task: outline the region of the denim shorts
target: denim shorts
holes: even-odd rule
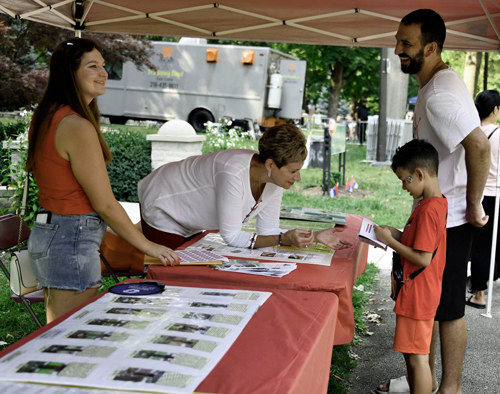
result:
[[[87,289],[99,287],[102,283],[99,249],[106,230],[106,223],[96,212],[80,215],[59,215],[52,213],[49,223],[43,223],[35,222],[28,241],[28,249],[32,265],[39,282],[38,288],[51,288],[81,292]]]

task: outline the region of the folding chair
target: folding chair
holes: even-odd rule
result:
[[[9,214],[0,217],[0,251],[9,257],[10,262],[15,255],[15,251],[19,250],[19,244],[27,240],[29,236],[30,232],[28,225],[17,216]],[[27,293],[23,293],[21,283],[23,280],[21,272],[12,272],[12,265],[10,272],[0,258],[0,267],[9,281],[11,289],[14,293],[11,297],[14,301],[23,304],[39,327],[43,326],[31,307],[31,302],[44,302],[43,290],[37,290]],[[15,283],[12,281],[19,281],[21,282]]]

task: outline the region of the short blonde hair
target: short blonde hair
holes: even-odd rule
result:
[[[294,125],[290,124],[282,124],[268,129],[259,140],[259,159],[262,164],[268,159],[272,159],[279,169],[280,168],[290,163],[297,163],[305,160],[307,156],[306,140],[301,130]]]

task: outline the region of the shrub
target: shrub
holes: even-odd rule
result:
[[[238,127],[230,128],[232,121],[225,118],[221,118],[219,123],[206,122],[206,140],[203,145],[202,152],[204,154],[229,149],[239,148],[244,141],[249,140],[248,133],[244,132]]]
[[[110,181],[115,196],[118,201],[131,202],[138,202],[137,189],[138,182],[152,171],[151,162],[151,142],[146,140],[144,136],[139,133],[127,131],[122,131],[118,132],[110,132],[104,133],[104,137],[110,148],[114,158],[111,163],[107,168]]]
[[[3,146],[3,142],[10,140],[15,140],[19,134],[25,131],[25,120],[18,120],[18,121],[7,123],[0,123],[0,171],[1,171],[0,175],[1,185],[7,185],[3,179],[7,175],[9,170],[10,160],[10,151],[8,148],[4,149]]]
[[[11,149],[7,147],[5,154],[6,154],[5,165],[2,169],[3,171],[1,179],[2,184],[6,185],[15,191],[11,199],[12,205],[9,211],[16,214],[20,213],[25,182],[27,174],[24,170],[28,152],[28,131],[31,121],[32,113],[27,111],[22,112],[23,119],[14,125],[6,127],[13,134],[6,140],[9,144],[14,140],[19,141],[19,145],[20,161],[13,164],[10,159]],[[38,209],[38,189],[33,176],[30,172],[27,202],[27,207],[25,213],[24,219],[31,227]]]

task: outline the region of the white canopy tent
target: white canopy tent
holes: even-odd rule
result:
[[[76,36],[83,30],[144,35],[177,36],[275,42],[291,42],[309,44],[394,48],[395,36],[401,17],[418,8],[430,8],[442,15],[447,27],[447,37],[444,47],[451,50],[496,51],[500,50],[500,6],[497,0],[310,0],[222,0],[219,4],[203,0],[187,0],[181,1],[159,0],[0,0],[0,11],[16,18],[39,22],[75,31]],[[490,285],[486,316],[491,317],[492,289],[496,245],[497,221],[494,230],[490,275]],[[500,176],[497,182],[496,214],[498,218],[500,191]]]
[[[410,11],[420,8],[432,8],[440,14],[447,24],[448,33],[445,49],[488,51],[497,51],[500,46],[500,6],[496,0],[346,0],[224,0],[218,4],[205,0],[185,0],[181,2],[167,0],[0,0],[0,11],[15,17],[44,23],[76,31],[84,29],[99,32],[116,32],[133,34],[213,38],[348,46],[379,47],[393,47],[395,34],[401,18]]]

